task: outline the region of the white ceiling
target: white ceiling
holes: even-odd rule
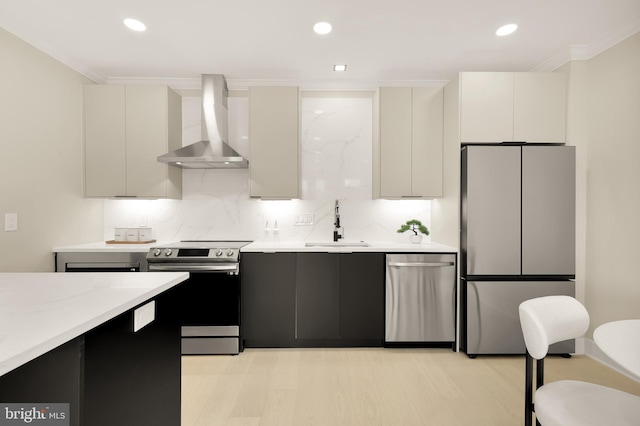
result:
[[[224,73],[231,87],[260,81],[340,88],[410,83],[450,79],[457,71],[514,71],[551,70],[570,59],[587,59],[640,30],[640,0],[225,0],[0,0],[0,26],[96,81],[101,83],[128,82],[151,79],[165,80],[175,88],[199,87],[200,75],[206,73]],[[146,33],[136,33],[124,28],[122,19],[132,16],[147,23]],[[333,32],[323,37],[312,32],[313,23],[322,20],[332,22]],[[520,26],[512,36],[496,37],[495,29],[511,21]],[[347,63],[348,69],[343,74],[331,71],[335,63]]]

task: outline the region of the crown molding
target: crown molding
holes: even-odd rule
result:
[[[380,80],[305,80],[271,79],[227,79],[227,84],[230,91],[246,91],[253,86],[296,86],[305,91],[375,91],[378,87],[385,86],[410,87],[421,86],[444,87],[449,80],[390,80],[386,81]],[[187,93],[194,90],[201,90],[201,78],[136,78],[119,77],[106,79],[103,84],[159,84],[166,85],[177,91]]]
[[[156,84],[165,85],[177,90],[200,90],[201,86],[201,78],[181,78],[159,77],[144,78],[134,77],[111,77],[106,79],[105,84],[141,85]]]
[[[570,61],[577,60],[588,60],[594,57],[639,32],[640,32],[640,16],[630,19],[615,30],[598,40],[588,45],[571,45],[565,50],[556,54],[530,71],[553,71]]]
[[[589,59],[601,53],[628,38],[640,32],[640,16],[632,18],[604,37],[597,41],[589,45]]]

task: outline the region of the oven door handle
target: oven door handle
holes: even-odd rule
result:
[[[189,272],[202,272],[225,273],[238,273],[238,264],[229,264],[213,265],[209,264],[205,265],[199,264],[163,264],[149,263],[149,271],[173,271],[180,272],[184,271]]]

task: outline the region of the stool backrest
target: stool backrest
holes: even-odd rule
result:
[[[519,307],[520,322],[527,350],[534,359],[543,359],[547,354],[549,345],[557,342],[580,337],[588,330],[590,320],[586,308],[574,298],[569,296],[560,295],[556,296],[547,296],[528,300],[521,303]]]

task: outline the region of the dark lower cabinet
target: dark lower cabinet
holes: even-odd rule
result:
[[[84,405],[82,426],[134,426],[146,424],[164,426],[180,425],[181,383],[181,350],[179,325],[171,316],[172,290],[156,298],[156,319],[150,324],[133,333],[133,311],[123,314],[87,333],[85,337],[84,358]]]
[[[383,253],[306,253],[244,253],[242,260],[243,316],[242,331],[245,347],[325,347],[382,346],[384,342],[384,280],[385,266]]]
[[[48,352],[0,377],[0,403],[17,403],[24,404],[26,409],[30,408],[26,404],[53,403],[69,404],[69,425],[74,426],[84,425],[81,421],[81,414],[83,357],[84,336],[80,336]]]
[[[353,253],[340,255],[340,329],[341,339],[348,341],[357,346],[382,346],[384,342],[385,294],[385,253]]]
[[[340,259],[338,254],[322,253],[297,253],[296,282],[296,311],[297,315],[296,336],[298,340],[314,339],[340,339],[339,307],[340,303]]]
[[[243,253],[241,263],[242,309],[241,333],[245,347],[295,347],[296,253]]]

